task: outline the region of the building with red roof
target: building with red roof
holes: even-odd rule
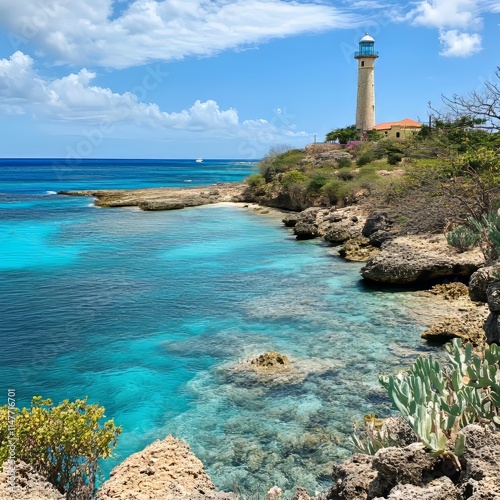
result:
[[[399,121],[393,122],[387,122],[376,125],[372,129],[384,135],[385,137],[393,139],[401,139],[410,138],[414,134],[420,131],[422,124],[409,118],[404,119]]]

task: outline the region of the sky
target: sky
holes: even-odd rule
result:
[[[375,65],[376,123],[408,118],[427,122],[430,104],[434,109],[442,109],[442,97],[482,90],[485,81],[498,81],[494,72],[500,63],[498,48],[500,40],[500,0],[418,0],[414,1],[368,0],[121,0],[0,0],[0,157],[117,158],[223,158],[254,159],[262,157],[273,146],[285,144],[298,148],[323,139],[328,131],[355,123],[357,63],[353,56],[364,33],[373,35],[379,56]]]

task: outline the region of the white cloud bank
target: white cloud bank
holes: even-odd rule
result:
[[[9,0],[0,0],[0,23],[8,28],[13,51],[21,49],[26,42],[34,42],[42,54],[55,59],[61,64],[94,65],[116,68],[124,68],[156,61],[168,61],[190,56],[208,56],[222,51],[281,37],[336,28],[356,27],[362,23],[362,16],[327,5],[306,1],[260,0],[132,0],[128,4],[117,0],[24,0],[16,2]],[[126,6],[118,15],[113,9]]]
[[[35,69],[33,58],[18,51],[8,59],[0,59],[0,108],[4,113],[17,114],[29,113],[60,122],[79,122],[108,128],[114,124],[123,124],[154,127],[166,130],[177,130],[202,133],[220,138],[251,137],[258,135],[274,140],[285,137],[303,137],[309,135],[303,132],[296,132],[290,123],[273,124],[262,119],[240,121],[237,110],[233,109],[221,110],[217,102],[210,100],[203,102],[197,99],[189,109],[169,113],[161,110],[157,104],[141,102],[135,93],[127,92],[120,94],[114,92],[110,89],[91,85],[96,74],[85,69],[54,80],[42,79]]]
[[[481,43],[482,37],[478,34],[459,33],[457,30],[448,30],[441,32],[439,37],[442,47],[441,55],[449,57],[467,57],[476,53],[482,50]]]
[[[482,38],[478,32],[482,27],[483,23],[482,14],[486,12],[494,12],[498,7],[498,2],[492,2],[488,0],[424,0],[418,2],[415,8],[406,15],[404,19],[411,21],[413,25],[435,28],[439,29],[439,40],[441,44],[441,55],[448,57],[468,57],[482,50]]]

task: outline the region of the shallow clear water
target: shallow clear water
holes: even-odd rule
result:
[[[317,242],[296,242],[277,217],[260,215],[235,206],[210,206],[172,212],[143,212],[133,209],[96,209],[90,199],[41,194],[53,190],[103,186],[84,179],[85,164],[77,176],[57,181],[29,166],[16,165],[18,182],[11,168],[8,185],[3,183],[7,170],[0,171],[0,297],[1,387],[16,387],[19,405],[27,405],[34,394],[58,400],[87,396],[105,406],[107,415],[123,425],[116,458],[103,465],[104,475],[123,458],[170,433],[187,440],[218,486],[232,491],[234,483],[248,489],[276,484],[287,490],[300,483],[312,492],[328,483],[332,462],[350,453],[346,441],[354,420],[367,413],[388,413],[390,406],[377,382],[378,374],[395,370],[410,363],[413,352],[425,350],[419,338],[421,327],[406,314],[407,294],[395,291],[388,293],[365,288],[359,278],[360,265],[341,261],[334,249]],[[300,373],[290,379],[261,381],[233,368],[239,361],[272,349],[282,352],[300,365]],[[114,187],[135,185],[130,169],[103,165],[101,175]],[[201,167],[192,163],[178,167],[169,185],[179,185],[179,169],[194,179]],[[136,186],[148,185],[149,170],[158,166],[135,168]],[[241,179],[252,167],[233,164]],[[168,185],[168,169],[163,169],[163,184]],[[232,169],[229,163],[221,171]]]

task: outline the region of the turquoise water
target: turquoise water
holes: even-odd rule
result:
[[[288,491],[297,483],[313,492],[328,484],[332,462],[351,453],[346,441],[354,420],[366,413],[388,414],[390,406],[377,382],[378,373],[393,371],[410,363],[415,352],[424,350],[419,337],[421,327],[407,315],[406,304],[410,298],[403,292],[386,293],[365,288],[359,278],[360,265],[341,261],[333,248],[314,241],[297,242],[276,216],[259,215],[238,206],[208,206],[172,212],[143,212],[133,209],[97,209],[89,199],[45,194],[53,188],[96,187],[91,164],[88,181],[84,179],[85,164],[69,179],[55,179],[47,167],[44,174],[22,163],[0,172],[0,339],[2,347],[1,387],[15,387],[19,406],[28,404],[33,394],[58,400],[88,396],[106,407],[106,415],[124,426],[114,460],[103,464],[104,477],[122,459],[169,433],[187,440],[218,486],[231,491],[235,483],[248,490],[275,484]],[[261,381],[234,368],[240,360],[273,349],[283,353],[299,364],[300,372],[293,378]],[[239,180],[255,167],[222,163],[209,175],[193,162],[179,165],[170,179],[167,165],[162,171],[163,185],[181,185],[180,174],[193,178],[207,176],[213,183],[234,167],[233,180]],[[101,181],[115,188],[122,182],[132,188],[131,166],[101,165]],[[135,163],[137,186],[154,185],[158,165],[138,169]]]

